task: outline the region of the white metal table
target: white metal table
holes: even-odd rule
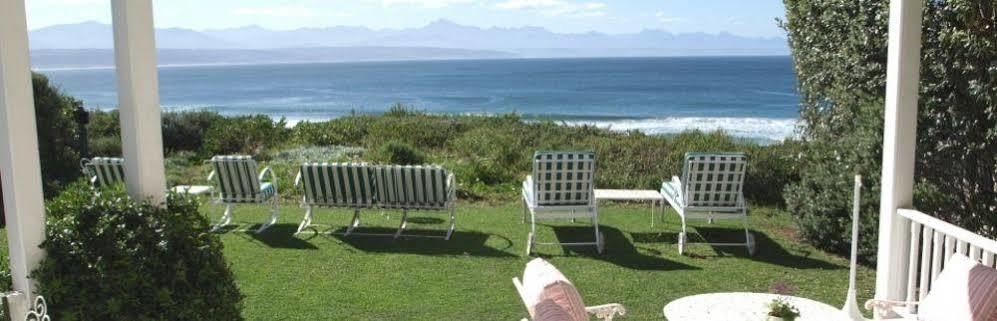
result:
[[[213,191],[213,186],[195,185],[179,185],[172,188],[172,191],[176,193],[181,194],[199,195]]]
[[[650,201],[652,205],[651,212],[651,227],[653,227],[656,208],[661,207],[662,209],[666,201],[659,191],[653,190],[635,190],[613,189],[595,189],[594,193],[596,201],[603,200],[626,201]]]
[[[667,304],[663,309],[664,317],[670,321],[757,321],[766,319],[768,310],[768,304],[776,299],[782,299],[800,310],[800,316],[796,321],[845,321],[849,320],[844,312],[827,304],[809,299],[792,296],[763,293],[753,293],[733,292],[731,293],[715,293],[690,296],[678,299]]]

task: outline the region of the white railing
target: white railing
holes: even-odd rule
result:
[[[897,213],[910,221],[911,226],[909,267],[907,274],[906,301],[909,302],[907,307],[910,313],[916,311],[914,303],[923,300],[941,271],[944,264],[952,254],[959,253],[990,267],[995,267],[995,259],[997,259],[997,241],[981,236],[959,227],[915,210],[901,209]]]

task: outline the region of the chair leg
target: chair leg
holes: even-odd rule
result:
[[[450,214],[450,224],[449,229],[444,239],[449,240],[453,233],[455,228],[455,208],[452,208],[449,210]]]
[[[596,246],[598,254],[603,254],[605,247],[604,240],[602,234],[599,229],[598,214],[597,209],[592,209],[592,215],[591,220],[593,224],[595,233]]]
[[[530,231],[527,239],[525,253],[526,251],[526,256],[531,256],[534,245],[536,234],[536,222],[535,213],[530,212]]]
[[[678,237],[678,250],[680,255],[684,254],[685,247],[688,240],[687,229],[687,225],[685,216],[680,213],[681,227],[681,231]]]
[[[260,234],[273,225],[277,223],[279,213],[278,204],[275,200],[271,202],[271,216],[267,222],[263,224],[260,228],[255,231],[256,234]]]
[[[223,215],[216,224],[212,227],[211,232],[214,232],[219,230],[230,224],[232,219],[232,205],[226,203],[226,206]]]
[[[403,230],[406,228],[407,224],[407,210],[403,210],[403,212],[401,222],[399,227],[394,236],[395,239],[399,238],[402,234]]]
[[[748,220],[746,214],[743,219],[743,223],[745,232],[745,243],[749,256],[754,256],[757,250],[754,238],[749,229]]]
[[[523,205],[523,222],[524,224],[527,223],[529,212],[528,204],[527,203],[526,199],[524,198],[522,203]]]
[[[355,209],[353,219],[352,217],[351,224],[347,229],[343,236],[349,236],[360,224],[360,211],[359,209]]]
[[[297,230],[294,234],[296,235],[300,233],[310,225],[313,219],[313,208],[309,205],[306,210],[305,215]]]

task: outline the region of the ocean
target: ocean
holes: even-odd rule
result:
[[[292,123],[305,120],[324,120],[356,113],[380,113],[398,103],[431,113],[468,114],[498,114],[515,112],[527,119],[550,119],[572,124],[592,124],[618,130],[638,130],[651,134],[669,134],[691,129],[722,130],[739,137],[776,141],[792,136],[797,122],[799,98],[795,90],[795,78],[790,57],[665,57],[646,58],[538,59],[425,61],[203,66],[164,66],[159,69],[160,100],[164,110],[214,110],[227,115],[263,113],[275,117],[285,117]],[[80,69],[38,69],[66,93],[81,99],[88,108],[113,109],[117,104],[115,75],[111,68],[84,68]]]

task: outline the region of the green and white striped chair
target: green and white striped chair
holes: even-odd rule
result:
[[[522,186],[524,209],[524,221],[529,217],[530,227],[525,254],[530,255],[535,245],[595,246],[600,254],[604,249],[604,238],[599,229],[598,214],[594,192],[595,164],[595,154],[591,152],[537,152],[534,156],[532,175],[527,177]],[[560,243],[536,243],[536,222],[540,220],[575,219],[580,218],[590,219],[594,227],[595,242]]]
[[[106,157],[96,157],[92,159],[81,159],[81,168],[83,173],[87,178],[92,187],[97,188],[101,188],[124,182],[124,170],[123,166],[124,162],[124,158]]]
[[[349,208],[354,210],[354,216],[351,224],[345,234],[349,235],[360,223],[360,210],[372,208],[376,205],[376,201],[372,167],[363,164],[343,163],[305,163],[300,166],[298,175],[295,180],[295,186],[301,186],[303,190],[302,206],[306,208],[305,215],[295,234],[299,233],[309,226],[313,220],[313,211],[315,207],[330,207]]]
[[[373,167],[374,173],[378,207],[382,209],[397,209],[403,211],[401,224],[394,236],[396,238],[400,237],[407,225],[407,216],[409,210],[440,211],[448,211],[450,219],[449,229],[443,238],[449,240],[455,228],[456,184],[452,173],[438,166],[415,166],[382,165]]]
[[[687,221],[695,219],[712,222],[716,220],[742,220],[745,234],[745,243],[705,243],[715,246],[745,246],[753,256],[755,249],[754,239],[748,228],[747,209],[742,190],[748,161],[745,153],[686,153],[682,177],[673,177],[671,181],[662,182],[661,193],[681,218],[682,230],[678,237],[679,254],[683,253],[688,242],[687,231]]]
[[[238,204],[269,204],[271,208],[271,218],[257,229],[255,233],[260,233],[277,222],[278,214],[278,198],[277,179],[273,172],[268,166],[257,174],[258,168],[257,162],[249,156],[215,156],[207,162],[212,166],[212,171],[207,178],[215,184],[215,189],[212,195],[216,203],[226,205],[225,211],[221,219],[213,227],[214,232],[230,224],[232,219],[232,206]],[[264,178],[269,174],[270,180],[264,182]]]

